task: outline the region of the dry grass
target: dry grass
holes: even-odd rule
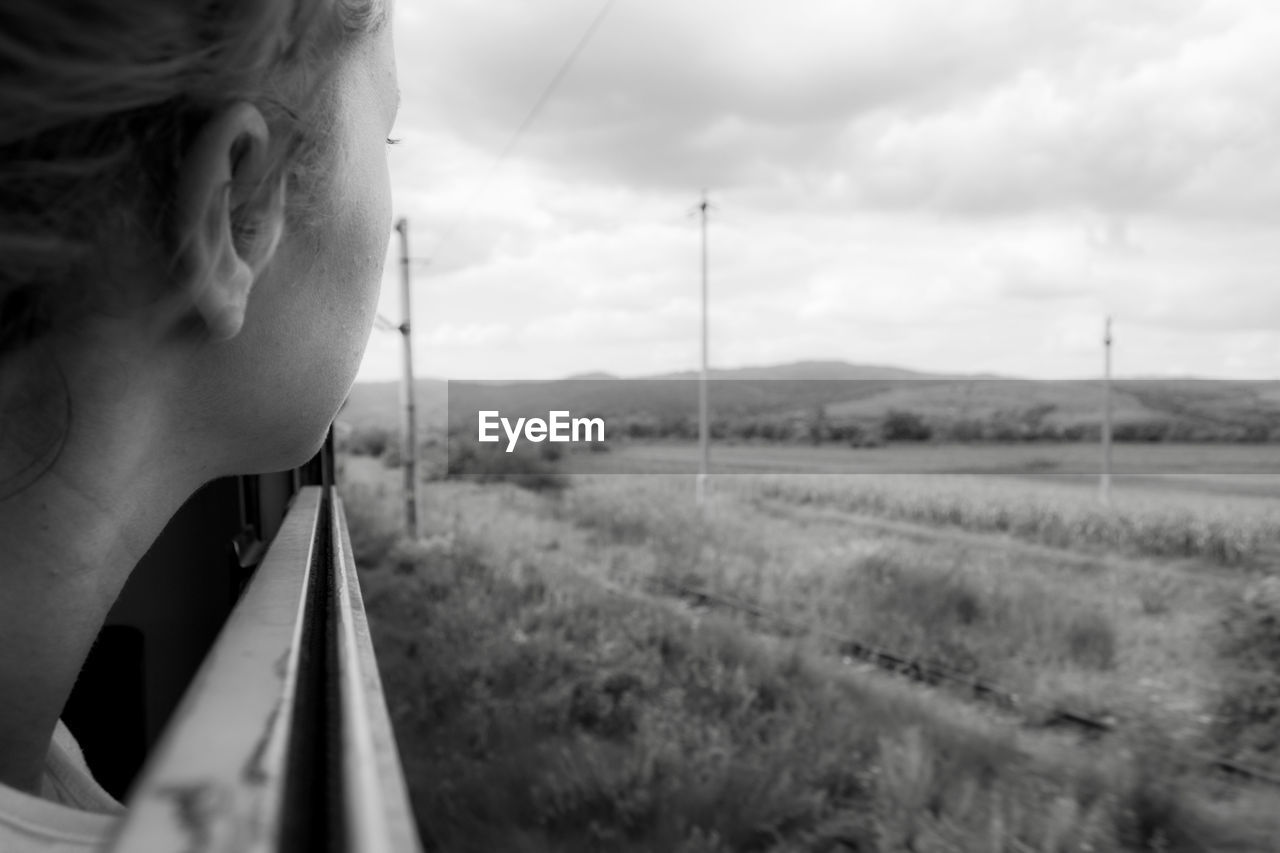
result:
[[[1190,501],[1175,494],[1117,495],[1115,506],[1104,509],[1090,490],[1041,482],[954,475],[848,475],[794,476],[774,475],[761,478],[725,477],[724,489],[744,489],[761,498],[832,507],[847,511],[986,533],[999,533],[1060,548],[1085,549],[1162,557],[1189,557],[1223,565],[1238,565],[1255,559],[1266,544],[1275,543],[1280,516],[1271,505],[1254,499],[1196,498]]]
[[[1245,581],[1239,572],[1199,572],[1165,564],[1102,558],[1082,563],[1074,554],[1023,553],[995,539],[988,542],[918,541],[890,533],[872,535],[830,513],[773,513],[771,505],[757,502],[740,477],[735,491],[720,491],[702,513],[692,511],[689,484],[676,478],[582,478],[558,512],[594,533],[597,551],[608,560],[610,576],[623,583],[653,575],[737,595],[798,621],[909,655],[940,662],[1005,685],[1031,705],[1064,706],[1122,719],[1156,718],[1186,739],[1201,734],[1222,667],[1209,638],[1224,604]],[[1167,612],[1151,614],[1152,589],[1158,589]]]
[[[1144,689],[1195,702],[1175,719],[1200,712],[1204,652],[1196,631],[1237,573],[1201,578],[1154,564],[1128,579],[1105,560],[1092,569],[983,551],[854,533],[839,523],[774,515],[746,495],[720,493],[703,516],[694,512],[687,478],[583,478],[558,502],[505,486],[435,484],[429,503],[426,545],[388,547],[381,569],[368,562],[363,577],[380,660],[417,813],[432,850],[915,851],[1266,850],[1280,828],[1261,801],[1211,802],[1167,756],[1173,751],[1138,742],[1100,752],[1049,746],[949,697],[848,670],[813,641],[767,641],[747,621],[713,614],[692,619],[678,607],[612,594],[581,576],[632,586],[648,574],[697,581],[753,598],[815,623],[859,631],[1010,679],[1038,696],[1074,696],[1105,711],[1128,709],[1161,731],[1164,700],[1143,698]]]

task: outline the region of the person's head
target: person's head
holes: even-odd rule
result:
[[[158,452],[186,447],[192,472],[203,476],[287,468],[313,453],[349,387],[369,334],[391,222],[385,143],[398,100],[386,0],[7,0],[0,8],[0,446],[0,481],[14,476],[15,458],[46,459],[85,418],[91,427],[127,407]]]

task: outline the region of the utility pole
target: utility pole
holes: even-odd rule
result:
[[[699,386],[699,428],[700,458],[699,471],[696,482],[696,501],[701,506],[705,500],[709,458],[708,387],[708,265],[707,242],[707,214],[709,206],[705,190],[699,207],[701,218],[702,252],[701,303],[701,368]]]
[[[408,229],[407,219],[401,217],[395,224],[395,229],[400,236],[401,294],[402,322],[398,328],[403,338],[403,371],[401,393],[403,410],[401,459],[404,478],[403,484],[405,533],[411,539],[417,539],[417,519],[416,434],[411,326],[410,261],[407,235]]]
[[[1105,321],[1104,340],[1104,406],[1101,435],[1102,443],[1102,472],[1100,486],[1101,499],[1104,505],[1110,505],[1111,491],[1112,456],[1112,406],[1111,383],[1111,354],[1112,342],[1111,319],[1108,315]]]

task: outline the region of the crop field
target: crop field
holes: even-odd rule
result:
[[[742,443],[717,443],[712,454],[713,472],[729,474],[770,472],[839,474],[968,473],[1048,478],[1096,485],[1102,454],[1096,444],[1076,442],[1031,442],[1020,444],[894,444],[856,449],[833,444],[815,446]],[[1174,484],[1179,490],[1196,489],[1198,482],[1226,492],[1280,496],[1280,453],[1274,445],[1226,444],[1120,443],[1113,446],[1113,471],[1134,483]],[[633,442],[620,444],[608,455],[585,454],[574,459],[574,470],[616,473],[689,473],[697,468],[698,448],[693,442]]]
[[[1093,481],[1024,467],[1036,447],[988,458],[989,475],[936,473],[943,449],[891,450],[917,473],[805,474],[801,447],[777,469],[713,476],[705,506],[695,506],[692,476],[573,473],[538,481],[539,491],[504,482],[433,481],[422,486],[424,537],[410,544],[395,536],[399,472],[369,457],[344,457],[340,477],[389,701],[420,827],[430,850],[871,851],[1269,851],[1280,837],[1280,787],[1225,775],[1209,761],[1221,758],[1280,777],[1280,507],[1269,497],[1275,472],[1231,447],[1170,456],[1164,468],[1117,480],[1111,507],[1100,506]],[[903,678],[850,651],[879,648],[998,688],[1008,700],[996,704],[958,687]],[[631,451],[638,466],[689,448]],[[1072,719],[1103,721],[1103,729],[1071,725]]]

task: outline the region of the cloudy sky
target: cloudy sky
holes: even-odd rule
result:
[[[625,376],[692,368],[698,364],[700,237],[692,210],[705,187],[715,208],[710,222],[711,362],[724,367],[820,359],[1049,378],[1090,376],[1100,371],[1103,317],[1114,315],[1118,374],[1280,378],[1280,4],[1264,0],[617,0],[533,124],[496,168],[500,154],[606,0],[401,0],[395,22],[403,105],[390,155],[397,212],[410,223],[417,373],[448,378],[546,378],[602,369]],[[360,378],[394,379],[399,368],[399,336],[375,330]],[[380,311],[399,322],[396,242],[392,242]]]

